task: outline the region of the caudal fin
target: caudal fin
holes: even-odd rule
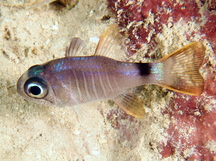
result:
[[[201,42],[194,42],[190,44],[161,59],[154,63],[152,70],[152,72],[156,74],[157,84],[161,86],[165,87],[171,90],[191,95],[199,95],[203,92],[204,82],[202,77],[199,72],[199,69],[203,61],[204,56],[205,52],[205,49]]]

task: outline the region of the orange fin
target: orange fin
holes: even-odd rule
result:
[[[66,48],[65,57],[75,56],[79,56],[83,55],[82,53],[86,47],[86,45],[84,41],[77,37],[76,37],[72,38],[72,39],[69,47]]]
[[[124,60],[127,58],[125,52],[126,54],[126,47],[124,44],[124,40],[122,35],[121,35],[117,25],[113,24],[108,28],[100,38],[100,40],[95,51],[95,55],[105,56],[111,58],[118,60]]]
[[[124,93],[120,95],[113,99],[116,104],[121,108],[128,114],[133,116],[137,118],[144,118],[145,114],[144,104],[143,100],[140,96],[138,92],[136,91],[136,87],[128,90]]]
[[[156,76],[157,84],[164,87],[174,91],[191,95],[200,95],[203,91],[204,86],[204,82],[202,77],[199,72],[199,69],[203,61],[204,56],[205,52],[205,48],[201,42],[194,42],[190,44],[159,60],[155,63],[153,63],[152,73],[156,74]]]

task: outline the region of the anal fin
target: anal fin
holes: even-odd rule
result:
[[[124,93],[120,95],[113,99],[116,104],[121,108],[128,114],[133,116],[137,118],[144,118],[145,114],[144,104],[143,100],[136,91],[137,87],[133,88],[128,90]]]

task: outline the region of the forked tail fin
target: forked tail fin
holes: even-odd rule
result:
[[[190,44],[161,59],[154,63],[152,69],[152,73],[156,74],[157,85],[159,85],[174,91],[191,95],[200,95],[203,91],[204,86],[204,82],[202,77],[199,72],[199,69],[203,61],[204,56],[205,52],[205,49],[201,42],[194,42]]]

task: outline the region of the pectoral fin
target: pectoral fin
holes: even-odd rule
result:
[[[137,118],[143,118],[145,114],[144,104],[143,100],[136,91],[136,88],[135,88],[128,90],[124,93],[120,95],[113,99],[116,104],[121,108],[128,114],[133,116]]]

